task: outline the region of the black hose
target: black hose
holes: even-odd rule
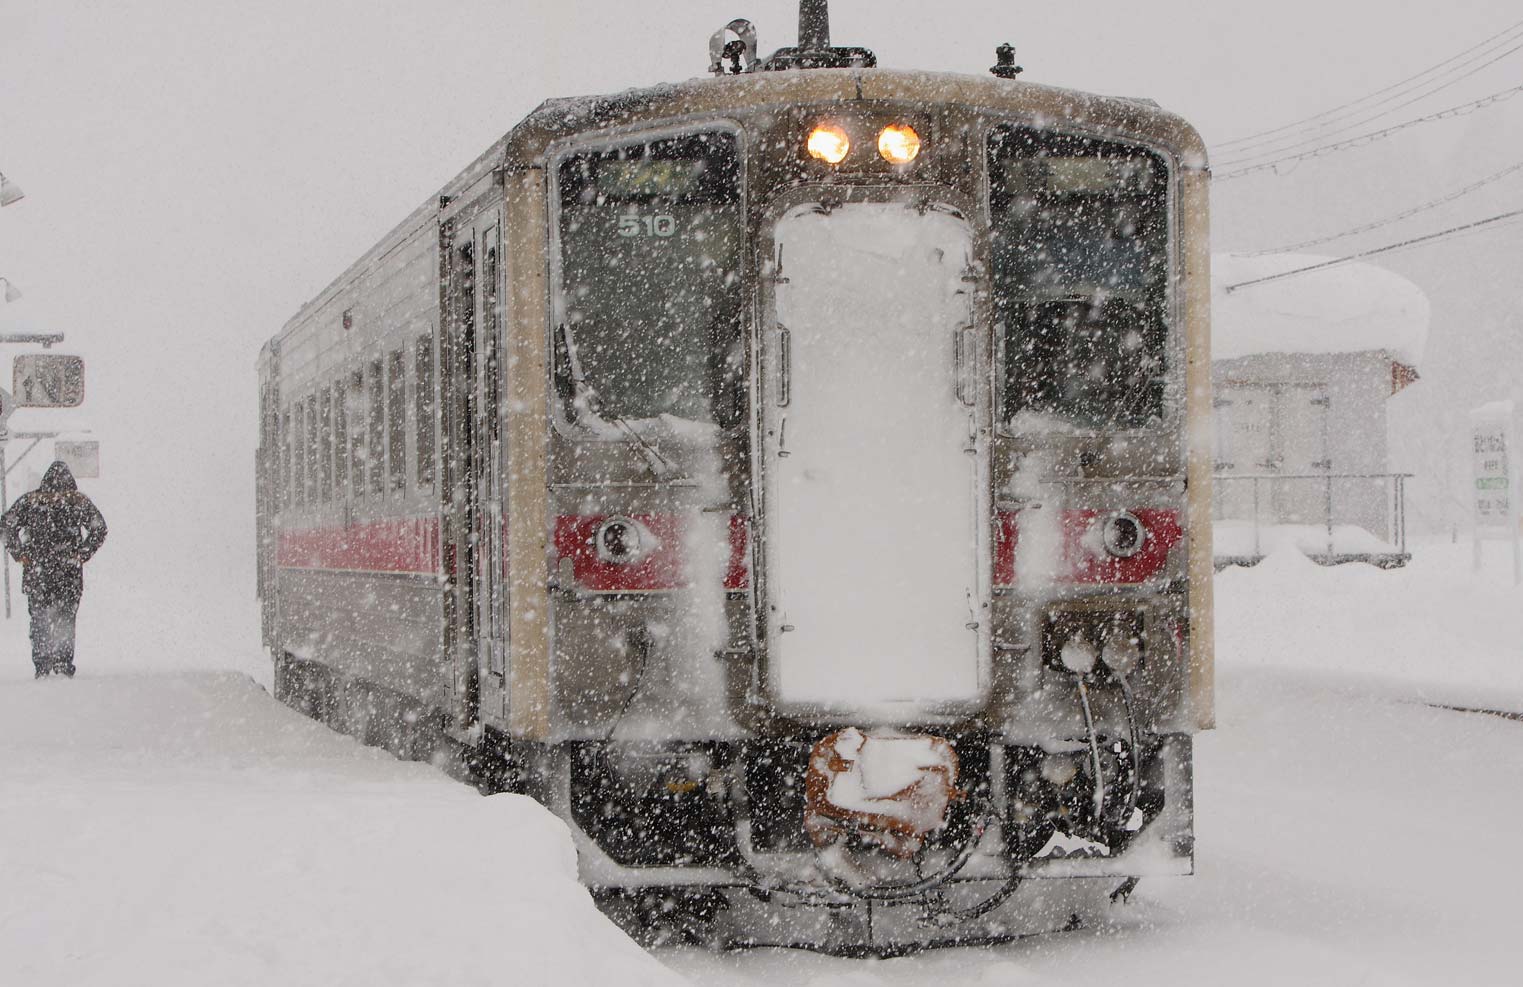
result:
[[[614,734],[623,721],[642,687],[651,649],[650,632],[642,630],[629,633],[627,640],[634,657],[630,687],[604,738],[605,743],[612,740]]]
[[[1102,822],[1105,797],[1105,788],[1096,725],[1089,699],[1087,687],[1082,674],[1074,673],[1086,728],[1088,745],[1090,749],[1094,778],[1094,818],[1097,825]]]

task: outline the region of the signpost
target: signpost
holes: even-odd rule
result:
[[[1495,402],[1471,412],[1474,496],[1474,567],[1480,570],[1483,540],[1506,538],[1512,542],[1514,583],[1523,583],[1523,543],[1520,539],[1520,499],[1518,485],[1518,454],[1514,424],[1515,412],[1511,402]]]
[[[79,406],[84,400],[84,365],[82,357],[58,354],[25,354],[15,357],[13,365],[13,389],[20,406],[58,408]]]
[[[11,393],[0,387],[0,513],[9,507],[6,479],[10,465],[5,459],[9,436],[9,419],[16,408]],[[4,547],[0,545],[0,552],[6,552],[0,560],[0,567],[3,571],[5,617],[9,619],[11,615],[11,606],[9,556]]]
[[[67,441],[60,439],[54,442],[54,460],[65,462],[76,479],[98,479],[100,475],[99,441],[93,440],[73,440]]]

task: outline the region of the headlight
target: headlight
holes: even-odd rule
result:
[[[1064,667],[1076,674],[1088,674],[1093,670],[1098,658],[1094,645],[1081,635],[1075,634],[1064,643],[1058,656]]]
[[[815,128],[809,135],[807,143],[808,152],[813,157],[831,164],[838,164],[845,159],[851,148],[851,141],[843,128],[833,125],[822,125]]]
[[[1125,624],[1116,624],[1106,630],[1101,651],[1101,660],[1118,675],[1124,678],[1130,675],[1137,668],[1142,656],[1140,639],[1133,631],[1131,627]]]
[[[638,522],[628,518],[616,517],[604,521],[598,528],[595,535],[596,550],[599,559],[606,562],[626,564],[638,561],[648,553],[654,540],[649,531]]]
[[[1133,557],[1143,549],[1148,535],[1147,530],[1138,518],[1128,512],[1121,512],[1109,516],[1103,521],[1102,536],[1104,547],[1109,554],[1115,557],[1124,559]]]
[[[891,125],[880,133],[878,144],[879,153],[886,160],[893,164],[902,165],[912,162],[920,152],[923,143],[917,132],[909,125]]]

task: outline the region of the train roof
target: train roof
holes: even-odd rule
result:
[[[295,314],[275,337],[283,338],[364,271],[440,214],[441,203],[470,188],[495,169],[543,167],[545,152],[555,144],[580,134],[622,129],[671,118],[710,116],[804,103],[870,101],[935,103],[972,107],[1047,121],[1063,120],[1078,130],[1125,135],[1172,153],[1184,170],[1203,172],[1208,168],[1206,144],[1189,122],[1148,100],[1102,95],[1014,79],[941,72],[854,67],[765,72],[694,79],[615,93],[546,100],[412,213]]]

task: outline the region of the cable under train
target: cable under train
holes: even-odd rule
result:
[[[735,20],[710,41],[710,78],[541,105],[305,306],[259,354],[258,569],[264,635],[281,701],[404,757],[453,756],[483,787],[529,794],[568,824],[584,879],[604,909],[636,933],[878,954],[1063,929],[1149,875],[1190,873],[1193,860],[1192,735],[1212,725],[1207,160],[1197,132],[1148,100],[1107,97],[1023,82],[1008,45],[987,77],[883,69],[870,49],[832,45],[825,0],[803,0],[798,44],[762,58],[751,23]]]

